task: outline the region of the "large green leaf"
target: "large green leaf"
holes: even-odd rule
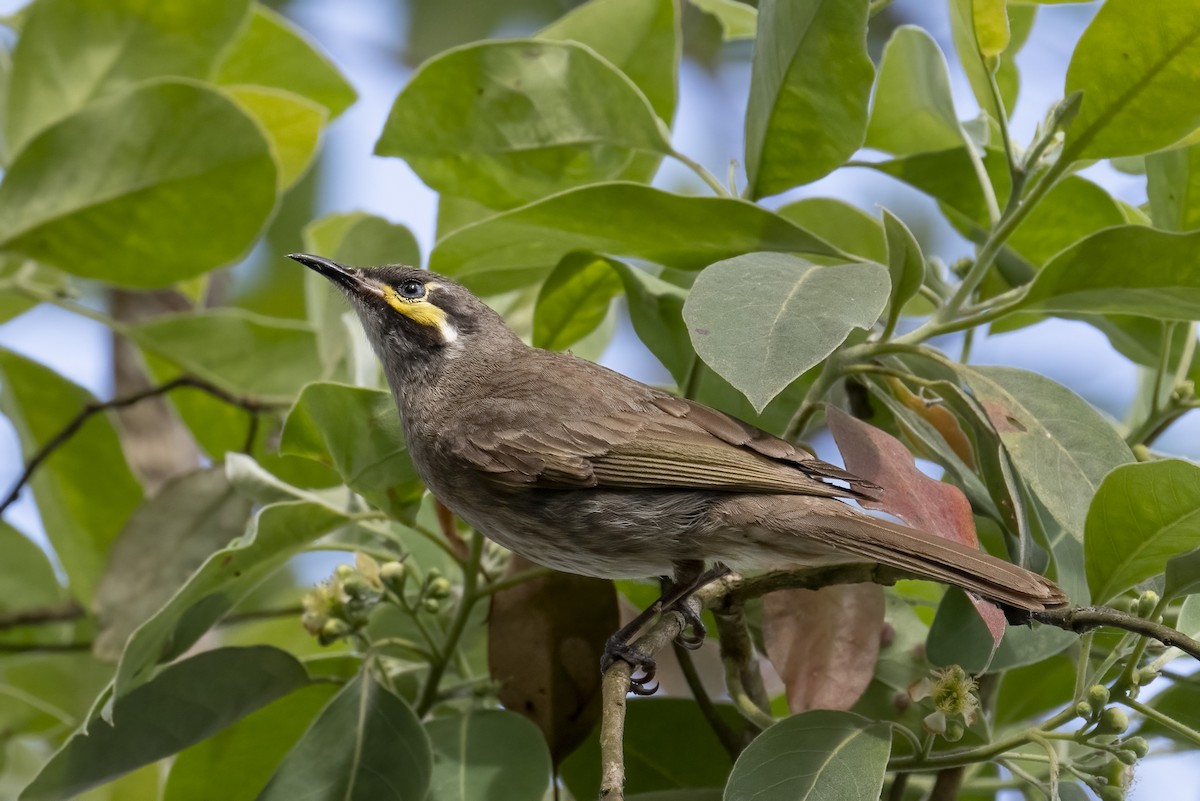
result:
[[[867,147],[902,155],[955,148],[963,145],[963,136],[954,107],[945,58],[931,36],[921,28],[905,25],[896,29],[885,47],[879,69],[865,143]]]
[[[835,169],[859,148],[865,136],[868,101],[875,69],[865,50],[868,4],[865,0],[762,0],[759,5],[758,31],[753,58],[749,105],[746,115],[745,160],[751,198],[777,194],[820,177]]]
[[[1200,125],[1200,97],[1194,90],[1200,79],[1200,0],[1107,0],[1076,45],[1067,74],[1065,93],[1083,92],[1079,112],[1067,131],[1061,159],[1070,160],[1138,155],[1164,148],[1183,138]]]
[[[849,712],[818,710],[792,716],[772,726],[750,744],[735,763],[724,796],[725,801],[787,801],[826,798],[842,801],[877,801],[881,792],[891,745],[890,727],[885,723],[878,723]]]
[[[423,493],[423,487],[406,449],[400,418],[393,399],[389,392],[332,383],[313,383],[304,388],[288,416],[281,438],[280,447],[282,453],[313,459],[336,469],[349,487],[392,516],[410,520]]]
[[[361,673],[336,695],[289,754],[258,797],[259,801],[292,801],[302,798],[308,801],[423,801],[429,789],[431,770],[431,746],[420,721],[406,702],[379,684],[373,675]]]
[[[572,40],[589,47],[626,75],[642,92],[659,118],[670,125],[674,115],[676,103],[678,66],[682,40],[678,16],[678,4],[673,0],[592,0],[573,9],[538,33],[538,38],[553,40]]]
[[[204,652],[165,669],[156,679],[115,702],[113,723],[95,719],[88,724],[86,733],[76,732],[44,767],[35,780],[21,793],[21,801],[55,801],[65,799],[181,750],[200,741],[242,717],[309,683],[305,669],[291,654],[266,646],[247,648],[226,648]]]
[[[73,597],[85,604],[90,601],[111,545],[142,498],[142,491],[127,465],[115,429],[107,416],[95,414],[75,435],[52,453],[34,475],[30,483],[47,536],[65,570]],[[91,394],[48,368],[12,352],[0,348],[0,407],[16,430],[26,460],[61,431],[87,404],[96,403]]]
[[[215,72],[215,80],[222,85],[248,84],[282,89],[309,99],[324,107],[334,119],[356,100],[356,93],[337,69],[306,35],[284,17],[266,6],[255,3],[250,21],[229,46]]]
[[[933,664],[943,666],[958,664],[970,673],[994,673],[1017,667],[1038,663],[1062,651],[1077,641],[1076,633],[1049,626],[1009,626],[1004,630],[1003,637],[998,646],[974,605],[962,591],[952,590],[943,597],[929,631],[927,643],[927,656]]]
[[[1022,308],[1039,311],[1075,313],[1106,313],[1127,314],[1166,320],[1200,320],[1200,232],[1185,234],[1169,233],[1138,225],[1103,229],[1055,257],[1038,275],[1022,303]]]
[[[1112,425],[1089,404],[1069,389],[1043,376],[1016,368],[998,367],[959,367],[961,374],[986,411],[1010,456],[1017,472],[1047,509],[1075,540],[1082,540],[1090,502],[1105,475],[1119,465],[1132,461],[1132,454]]]
[[[319,373],[314,333],[307,324],[291,320],[265,317],[237,309],[226,308],[194,313],[162,316],[133,328],[130,333],[141,348],[171,362],[191,375],[207,380],[229,391],[267,401],[290,401],[310,378]]]
[[[844,341],[855,328],[869,329],[877,320],[889,298],[888,268],[875,264],[815,265],[789,254],[753,253],[716,263],[699,274],[683,310],[696,352],[717,372],[744,393],[758,411],[809,368],[819,363]]]
[[[375,148],[378,155],[402,157],[427,184],[439,192],[471,198],[494,208],[509,208],[572,187],[622,178],[640,155],[670,153],[670,146],[654,113],[636,85],[587,47],[571,42],[518,40],[483,42],[450,51],[424,64],[397,98]]]
[[[1156,228],[1171,231],[1188,231],[1200,229],[1200,144],[1194,144],[1188,147],[1165,151],[1148,155],[1145,159],[1148,195],[1151,215]]]
[[[264,579],[310,543],[346,522],[344,513],[311,501],[272,504],[259,511],[245,535],[227,547],[215,552],[191,577],[169,601],[135,631],[128,643],[118,668],[113,696],[119,700],[152,677],[159,662],[172,659],[185,652],[211,627]]]
[[[132,632],[160,608],[210,555],[244,532],[251,510],[251,501],[237,493],[226,478],[224,468],[216,467],[201,470],[176,478],[164,486],[131,517],[110,552],[106,569],[97,586],[91,608],[99,619],[101,629],[95,640],[94,651],[109,661],[117,660]]]
[[[328,111],[318,103],[295,93],[275,88],[242,85],[229,87],[225,90],[238,104],[240,108],[257,122],[268,140],[278,168],[277,179],[281,190],[291,187],[305,174],[315,157],[321,133],[328,118]]]
[[[537,799],[544,794],[551,781],[551,760],[541,733],[532,722],[513,712],[502,710],[481,710],[432,720],[424,725],[433,750],[433,768],[428,801],[477,801],[496,797],[497,788],[502,788],[505,796],[514,799]]]
[[[173,762],[163,795],[163,801],[210,801],[216,797],[224,801],[253,801],[289,750],[297,743],[311,722],[336,692],[332,682],[307,686],[273,702],[213,736],[183,751]]]
[[[52,608],[66,601],[66,592],[60,584],[45,552],[22,533],[0,519],[0,551],[4,556],[0,563],[0,617],[31,610]],[[0,632],[0,642],[7,644],[61,641],[63,635],[62,628],[50,625],[28,626]],[[0,726],[5,725],[0,712]]]
[[[835,247],[785,219],[749,202],[724,198],[681,196],[639,184],[616,182],[571,190],[456,230],[437,243],[430,258],[430,269],[455,277],[481,293],[495,293],[528,285],[546,275],[568,252],[579,250],[638,258],[681,269],[698,270],[716,261],[752,251],[800,252],[831,256],[841,255]]]
[[[3,122],[6,162],[40,131],[95,101],[157,76],[206,77],[225,42],[239,29],[251,5],[250,0],[216,0],[212,2],[174,4],[129,0],[41,0],[28,6],[15,49]],[[136,146],[132,152],[140,158],[142,154]]]
[[[1089,509],[1084,543],[1088,578],[1094,602],[1106,602],[1146,579],[1162,574],[1171,558],[1195,549],[1200,542],[1200,467],[1179,459],[1126,465],[1113,470],[1103,481]]]
[[[883,229],[878,220],[863,210],[844,201],[832,198],[813,197],[803,199],[778,208],[777,213],[846,252],[858,256],[867,261],[886,262],[888,253]]]
[[[540,289],[534,311],[533,332],[533,346],[555,350],[564,350],[594,331],[608,315],[613,298],[620,294],[623,288],[621,278],[607,260],[587,253],[573,253],[566,256],[548,277]]]
[[[21,253],[76,275],[131,287],[162,287],[235,261],[250,248],[275,206],[277,168],[267,140],[258,127],[228,96],[199,84],[162,80],[98,102],[42,132],[21,153],[0,182],[0,249]]]

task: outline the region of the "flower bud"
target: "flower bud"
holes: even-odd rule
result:
[[[1106,785],[1097,789],[1097,795],[1100,801],[1124,801],[1125,797],[1125,792],[1123,788],[1112,785]]]
[[[440,609],[440,601],[434,598],[431,597],[423,599],[422,606],[425,611],[431,614],[436,614]]]
[[[961,739],[965,732],[965,728],[961,721],[957,720],[948,720],[946,723],[946,729],[942,736],[947,742],[957,742]]]
[[[1129,727],[1129,720],[1126,714],[1122,709],[1115,707],[1107,707],[1100,714],[1096,731],[1097,734],[1121,734]]]
[[[369,583],[362,577],[358,575],[352,575],[344,580],[342,586],[345,593],[352,599],[360,602],[366,600],[372,593],[372,589]]]
[[[445,577],[438,576],[429,581],[427,590],[428,594],[431,598],[440,599],[450,596],[451,584]]]
[[[1138,758],[1144,758],[1149,752],[1149,746],[1146,739],[1139,736],[1135,736],[1122,742],[1123,748],[1127,749],[1131,752]]]
[[[1137,754],[1131,750],[1123,749],[1115,752],[1115,755],[1118,760],[1125,765],[1132,766],[1138,759]]]
[[[1094,710],[1090,703],[1086,701],[1079,701],[1075,706],[1074,711],[1077,716],[1086,720],[1091,720],[1094,714]]]
[[[1149,618],[1157,607],[1160,599],[1158,594],[1151,590],[1147,590],[1140,595],[1137,604],[1137,615],[1144,618]]]
[[[382,583],[390,590],[398,595],[402,593],[407,577],[407,572],[404,564],[399,561],[390,561],[385,563],[380,567],[379,574]]]
[[[319,642],[323,645],[328,645],[337,640],[351,633],[351,626],[343,620],[333,619],[329,619],[324,624],[318,636]]]
[[[1093,686],[1088,690],[1087,697],[1087,702],[1094,708],[1103,708],[1108,704],[1110,696],[1108,688],[1103,685],[1098,684]]]
[[[350,565],[342,564],[336,567],[334,571],[334,576],[339,579],[344,581],[346,579],[354,575],[355,571]]]

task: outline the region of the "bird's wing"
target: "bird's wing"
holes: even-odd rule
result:
[[[499,483],[517,486],[552,488],[695,489],[869,498],[873,485],[835,466],[819,460],[787,442],[708,407],[653,391],[638,408],[570,415],[555,420],[531,419],[528,425],[494,427],[478,426],[460,434],[449,446],[455,456]],[[845,483],[846,487],[828,483],[829,478]]]

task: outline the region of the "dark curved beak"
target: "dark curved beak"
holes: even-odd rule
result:
[[[364,278],[358,270],[351,268],[345,267],[331,260],[318,256],[308,254],[294,253],[286,256],[311,269],[345,289],[358,294],[367,294],[382,296],[382,290],[373,282]]]

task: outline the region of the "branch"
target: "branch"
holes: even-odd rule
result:
[[[81,605],[73,600],[57,606],[32,608],[0,615],[0,631],[16,628],[37,626],[77,620],[85,616],[85,611]]]
[[[1030,613],[1030,618],[1042,623],[1078,633],[1084,633],[1102,626],[1118,628],[1151,638],[1169,647],[1179,648],[1200,662],[1200,643],[1171,627],[1108,607],[1089,606],[1048,610]]]
[[[257,432],[259,414],[273,408],[279,408],[279,404],[270,404],[251,397],[238,396],[200,378],[185,375],[127,396],[102,402],[89,402],[55,435],[45,442],[31,458],[9,494],[0,505],[0,514],[4,513],[16,500],[37,469],[59,448],[66,444],[94,415],[106,411],[128,407],[147,399],[160,396],[182,387],[188,387],[202,391],[219,400],[247,411],[251,415],[245,450],[249,451]]]

